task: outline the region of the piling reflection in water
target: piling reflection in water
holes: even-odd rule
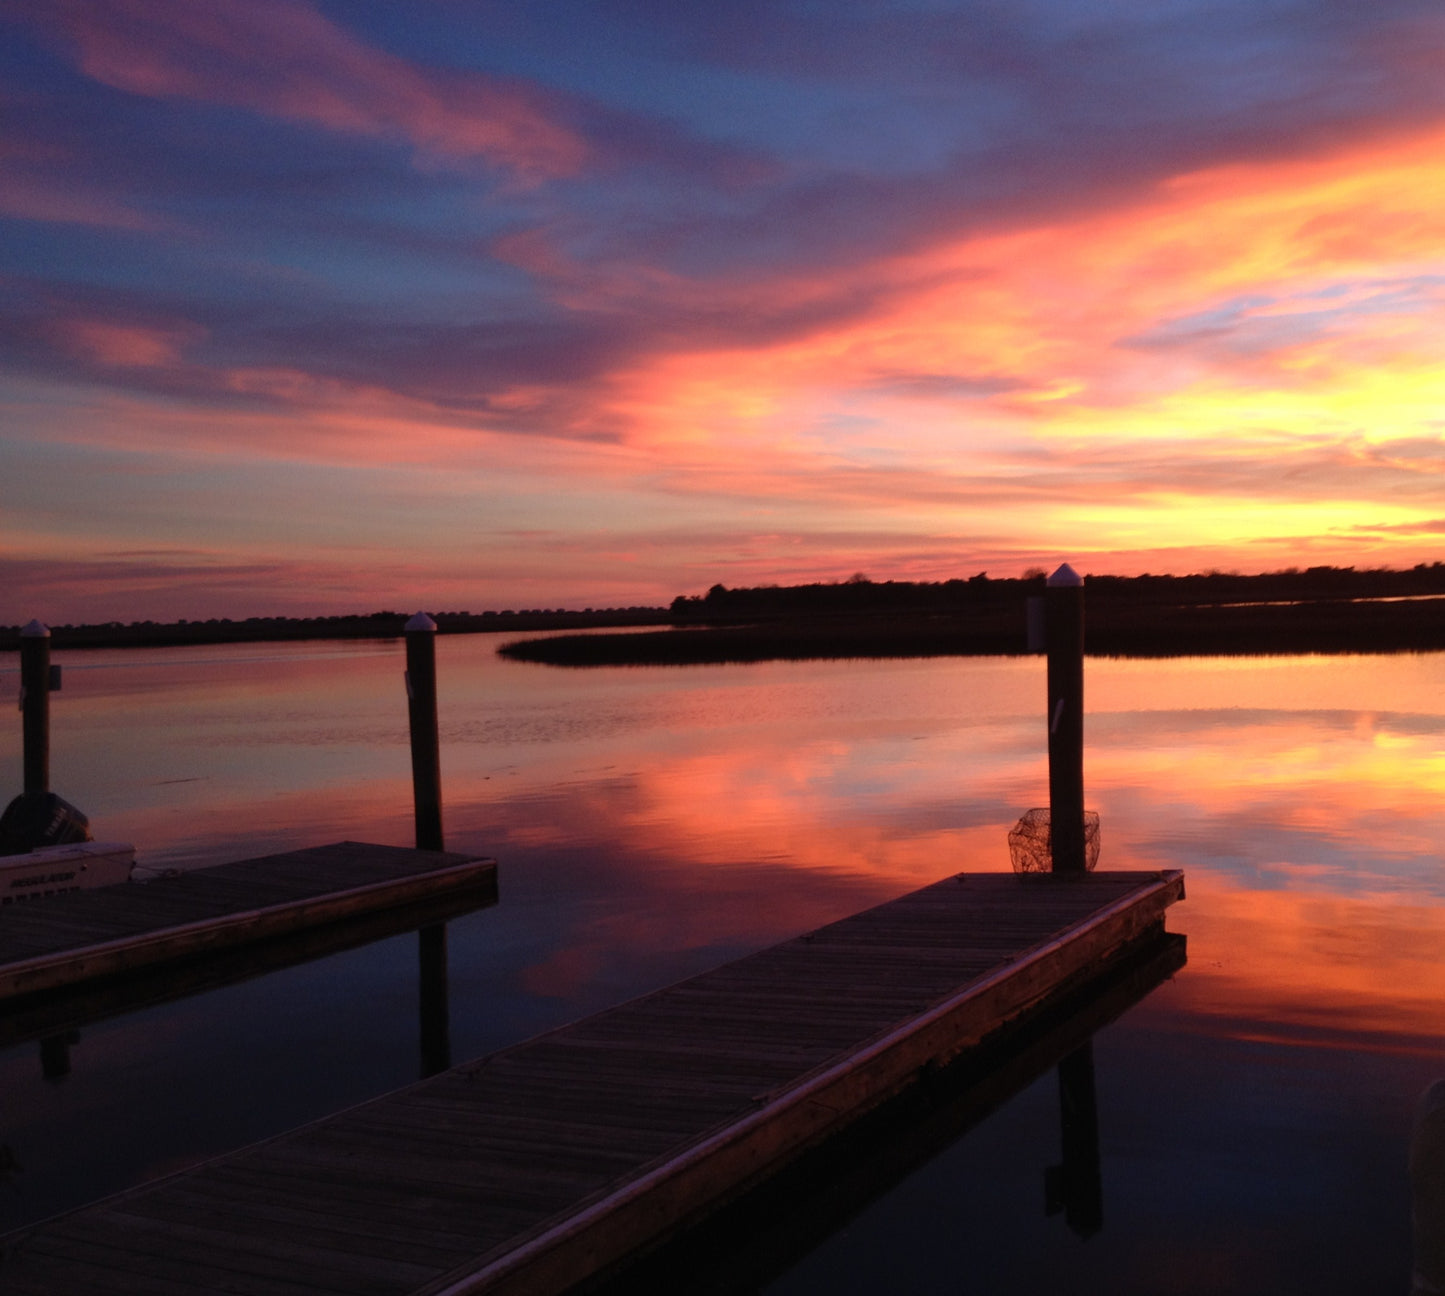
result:
[[[450,1022],[447,969],[447,930],[445,924],[434,924],[422,928],[418,931],[420,1076],[424,1079],[450,1068]]]
[[[1046,1210],[1051,1214],[1062,1211],[1070,1228],[1083,1239],[1091,1236],[1103,1227],[1103,1194],[1100,1164],[1096,1089],[1092,1043],[1087,1042],[1059,1062],[1058,1068],[1061,1126],[1062,1164],[1050,1168],[1046,1177]]]

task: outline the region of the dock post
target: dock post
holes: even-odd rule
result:
[[[443,847],[435,653],[436,622],[425,613],[418,612],[405,625],[407,691],[414,795],[415,843],[418,849],[441,851]]]
[[[1084,624],[1083,579],[1065,562],[1048,579],[1046,589],[1046,620],[1049,778],[1052,867],[1055,872],[1086,871],[1083,776],[1083,676]]]
[[[414,794],[415,842],[418,849],[443,851],[435,648],[436,622],[428,615],[419,611],[405,626],[407,695]],[[434,924],[418,930],[420,1055],[422,1078],[447,1070],[450,1063],[446,924]]]
[[[26,796],[42,795],[50,791],[49,693],[51,685],[50,652],[50,629],[38,620],[33,620],[20,631],[22,729],[23,733],[23,789]]]

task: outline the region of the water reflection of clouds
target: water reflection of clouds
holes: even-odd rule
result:
[[[784,860],[788,869],[865,875],[901,885],[916,877],[928,881],[948,871],[975,866],[969,835],[981,827],[989,831],[987,851],[1006,867],[1004,811],[993,798],[971,799],[856,777],[855,753],[832,742],[800,745],[781,755],[760,752],[754,747],[682,755],[609,779],[567,784],[569,803],[586,806],[588,824],[603,826],[650,852],[661,849],[680,862],[708,865],[762,857]]]
[[[1094,798],[1106,812],[1110,844],[1141,860],[1186,867],[1201,864],[1261,886],[1288,886],[1350,893],[1399,886],[1445,897],[1436,861],[1445,851],[1445,828],[1433,809],[1445,787],[1445,752],[1439,738],[1445,722],[1432,714],[1350,710],[1337,707],[1302,710],[1235,710],[1106,715],[1091,725],[1089,774]]]
[[[1368,1052],[1440,1054],[1439,1008],[1445,989],[1436,954],[1445,932],[1445,883],[1437,863],[1444,834],[1419,786],[1423,751],[1411,745],[1435,732],[1434,720],[1372,714],[1365,725],[1344,708],[1285,713],[1256,710],[1194,715],[1170,734],[1176,761],[1158,761],[1128,744],[1135,717],[1107,717],[1090,757],[1091,785],[1106,814],[1106,867],[1186,867],[1191,899],[1170,920],[1193,941],[1191,968],[1170,1004],[1177,1028],[1224,1038]],[[919,740],[904,761],[879,758],[896,740],[847,742],[834,733],[774,751],[743,731],[716,733],[612,780],[577,781],[563,801],[538,798],[491,804],[492,824],[519,845],[539,818],[551,821],[553,844],[590,834],[613,882],[653,898],[597,927],[580,920],[560,949],[528,972],[529,987],[557,992],[576,978],[595,975],[612,943],[634,940],[698,948],[748,947],[835,916],[815,891],[803,897],[799,881],[809,873],[831,894],[847,879],[853,905],[897,892],[957,868],[1006,868],[1003,833],[1042,772],[1025,725],[986,726],[985,758],[968,740],[979,731],[956,729]],[[642,912],[683,915],[660,932]],[[1383,733],[1401,736],[1411,755],[1377,739]]]
[[[1445,937],[1445,905],[1422,904],[1408,893],[1335,895],[1313,889],[1261,891],[1212,873],[1198,872],[1189,876],[1189,901],[1171,914],[1171,925],[1187,932],[1190,942],[1190,971],[1171,988],[1168,1006],[1155,1023],[1159,1028],[1224,1037],[1383,1053],[1424,1054],[1445,1060],[1445,966],[1438,957]]]
[[[1294,809],[1262,798],[1236,810],[1209,815],[1186,803],[1139,804],[1131,823],[1111,814],[1108,820],[1110,858],[1127,860],[1130,866],[1177,867],[1204,865],[1212,874],[1231,876],[1258,889],[1304,889],[1346,893],[1376,890],[1385,885],[1445,895],[1445,879],[1434,864],[1403,845],[1378,846],[1369,858],[1360,859],[1359,821],[1340,822],[1345,816],[1331,814],[1327,808],[1312,814],[1297,814]]]
[[[565,1020],[809,929],[887,897],[893,890],[876,878],[801,872],[776,856],[696,861],[627,832],[612,835],[609,822],[588,815],[588,802],[561,797],[552,805],[529,804],[524,814],[549,814],[560,830],[553,840],[534,842],[531,822],[508,823],[505,810],[485,830],[503,860],[498,928],[490,938],[506,946],[495,973],[503,978],[514,1011],[520,996],[555,1000],[557,1007],[527,1007],[528,1020]],[[454,944],[455,984],[465,984],[467,962],[493,958],[485,949],[468,950]],[[459,832],[458,846],[481,834]]]

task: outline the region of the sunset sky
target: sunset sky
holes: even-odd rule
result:
[[[30,0],[0,20],[0,624],[432,608],[578,607],[661,602],[722,583],[1008,575],[1067,559],[1086,572],[1261,570],[1318,563],[1403,566],[1445,558],[1445,14],[1439,0],[745,0],[703,5],[647,0]]]

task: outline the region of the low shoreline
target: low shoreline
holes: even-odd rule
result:
[[[498,652],[514,660],[566,667],[730,664],[776,660],[868,659],[1027,654],[1024,609],[967,615],[814,617],[733,624],[683,625],[622,635],[566,635],[504,644]],[[1089,606],[1086,616],[1086,654],[1093,656],[1126,657],[1214,656],[1421,652],[1445,650],[1445,597],[1416,600],[1330,600],[1281,605]]]

